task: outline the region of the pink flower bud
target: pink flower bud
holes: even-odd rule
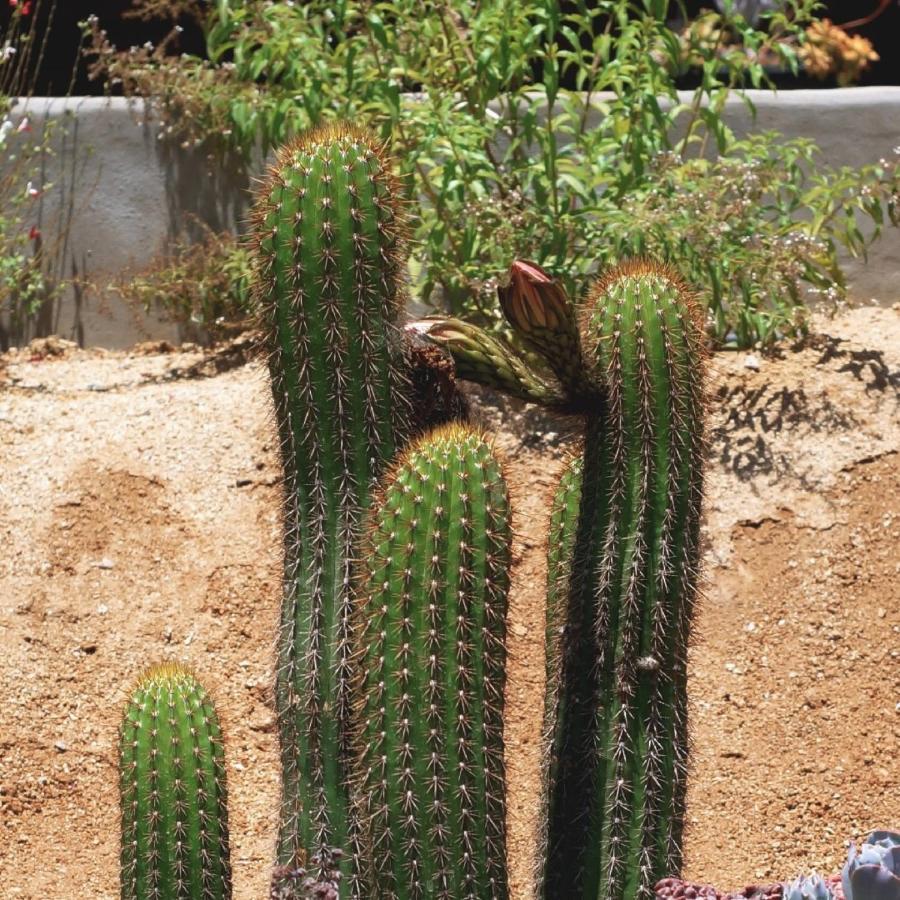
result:
[[[554,330],[564,328],[570,317],[567,298],[562,286],[537,264],[532,262],[517,260],[510,266],[508,287],[498,287],[498,294],[504,313],[514,328],[524,333],[532,332],[535,328]]]

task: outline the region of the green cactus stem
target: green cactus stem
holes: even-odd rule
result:
[[[503,715],[505,672],[505,627],[510,557],[509,501],[501,466],[484,436],[466,426],[448,425],[411,444],[385,482],[365,541],[368,572],[360,598],[358,635],[361,673],[358,695],[359,789],[372,865],[366,897],[399,900],[504,900],[507,896],[505,849],[505,783],[503,761]]]
[[[224,757],[220,727],[212,701],[192,673],[178,664],[164,664],[150,669],[140,678],[132,691],[120,731],[121,851],[121,900],[227,900],[232,896],[229,851]]]
[[[347,850],[353,845],[346,782],[349,747],[351,585],[361,512],[368,507],[371,487],[407,435],[409,386],[398,320],[405,303],[403,232],[399,186],[381,145],[349,125],[333,125],[307,133],[282,149],[258,197],[255,216],[258,242],[256,295],[264,330],[284,472],[284,593],[277,658],[276,698],[282,766],[282,807],[277,856],[281,866],[297,866],[309,859],[327,859],[332,847]]]
[[[612,270],[594,287],[580,324],[582,346],[604,400],[588,418],[583,455],[566,472],[555,504],[550,556],[548,687],[545,749],[550,766],[544,805],[547,815],[545,899],[616,900],[650,897],[656,880],[680,871],[688,742],[686,660],[698,571],[704,413],[702,332],[689,292],[670,270],[647,262],[634,262]]]

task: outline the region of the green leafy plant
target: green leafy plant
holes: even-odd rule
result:
[[[141,271],[122,273],[105,288],[149,312],[160,313],[175,322],[196,327],[216,339],[251,326],[254,322],[252,300],[252,254],[246,243],[229,234],[220,234],[206,228],[204,237],[200,241],[178,243],[167,255]]]
[[[766,59],[796,71],[816,0],[791,0],[767,11],[755,25],[733,12],[703,14],[703,28],[680,29],[668,16],[685,16],[680,3],[661,0],[578,0],[565,8],[552,0],[478,3],[411,0],[275,3],[258,0],[221,0],[198,14],[205,26],[209,59],[173,55],[177,34],[156,47],[117,52],[95,20],[87,24],[95,74],[155,104],[162,133],[184,143],[237,148],[249,159],[257,148],[270,148],[306,126],[336,116],[364,122],[394,142],[408,195],[424,202],[414,227],[412,271],[419,296],[445,310],[496,324],[493,292],[511,257],[531,257],[560,279],[573,297],[582,292],[596,269],[644,252],[667,261],[700,287],[710,333],[719,344],[744,346],[803,331],[807,288],[836,302],[847,290],[836,256],[841,245],[860,255],[887,220],[897,223],[898,173],[894,160],[856,170],[831,170],[808,142],[784,142],[772,134],[741,142],[722,118],[728,98],[737,94],[753,107],[745,88],[769,86]],[[686,96],[676,90],[681,76],[699,74],[699,85]],[[855,214],[870,221],[865,237]]]
[[[61,285],[50,273],[54,247],[45,247],[41,226],[41,196],[53,186],[42,177],[42,161],[51,154],[52,128],[45,127],[35,136],[24,98],[30,94],[36,71],[46,46],[47,30],[41,33],[40,23],[52,18],[56,4],[39,1],[17,6],[10,14],[0,33],[0,158],[3,164],[0,173],[0,351],[28,336],[30,327],[39,316],[46,320],[52,313],[53,302],[60,293]]]

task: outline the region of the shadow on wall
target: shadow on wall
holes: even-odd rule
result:
[[[131,103],[121,98],[35,98],[17,103],[11,117],[15,128],[27,118],[29,130],[24,136],[41,149],[35,169],[27,178],[41,191],[33,210],[38,238],[32,243],[47,284],[29,316],[20,300],[12,298],[0,309],[0,350],[24,344],[34,338],[55,334],[78,342],[118,349],[146,339],[195,340],[200,336],[192,330],[162,320],[160,309],[145,315],[105,288],[112,277],[146,269],[151,262],[166,258],[177,245],[201,240],[206,231],[236,231],[244,224],[249,206],[250,175],[237,157],[223,160],[199,147],[183,147],[160,138],[159,126],[142,102]]]

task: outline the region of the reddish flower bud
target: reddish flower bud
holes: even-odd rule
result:
[[[518,260],[510,266],[508,286],[498,288],[498,294],[505,316],[516,330],[527,334],[537,328],[555,331],[565,327],[570,318],[568,299],[561,285],[536,263]]]

